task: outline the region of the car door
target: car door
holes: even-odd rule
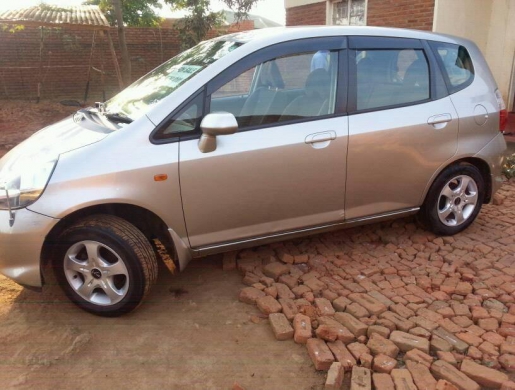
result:
[[[431,51],[424,41],[413,39],[362,37],[349,38],[349,83],[350,87],[349,110],[349,149],[347,167],[346,218],[351,219],[415,208],[421,205],[424,192],[435,172],[456,153],[458,136],[458,116],[445,88],[444,82]]]
[[[237,118],[239,129],[235,134],[216,137],[217,149],[206,154],[199,151],[198,136],[180,140],[180,178],[184,215],[191,247],[196,248],[273,235],[279,233],[343,220],[344,216],[346,161],[348,122],[345,112],[346,88],[342,61],[345,57],[340,50],[345,44],[344,38],[306,40],[286,43],[264,49],[240,61],[210,82],[205,90],[205,114],[221,105],[217,99],[223,99],[223,107]],[[230,91],[240,98],[250,82],[252,86],[244,104],[226,104],[231,100]],[[317,54],[327,58],[326,64],[312,71],[313,57]]]

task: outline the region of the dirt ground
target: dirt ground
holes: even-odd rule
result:
[[[230,389],[235,381],[249,389],[311,389],[325,380],[325,376],[314,371],[305,348],[292,342],[276,342],[267,322],[253,323],[248,318],[258,310],[237,301],[237,297],[241,286],[241,276],[236,272],[222,272],[220,258],[207,258],[190,265],[185,272],[175,277],[163,272],[149,298],[136,312],[121,318],[107,319],[97,317],[82,311],[68,302],[57,286],[45,287],[43,294],[26,290],[0,276],[0,349],[2,356],[0,380],[4,388],[27,389],[53,389],[60,388],[89,389],[112,389],[124,384],[131,389]]]
[[[76,111],[79,107],[67,107],[55,102],[42,102],[38,104],[28,102],[12,101],[2,101],[0,105],[0,158],[4,155],[13,147],[36,131],[65,117]]]
[[[185,272],[175,277],[163,270],[148,300],[134,313],[118,319],[103,319],[83,312],[70,303],[56,286],[47,286],[42,293],[28,291],[0,275],[0,350],[1,358],[0,381],[3,388],[28,389],[112,389],[124,384],[130,388],[147,389],[230,389],[236,381],[247,389],[313,389],[324,383],[325,376],[314,371],[305,348],[291,342],[277,343],[266,320],[256,324],[250,321],[250,316],[258,313],[257,309],[239,302],[237,298],[242,287],[241,276],[236,272],[222,272],[221,258],[211,257],[190,264]],[[0,156],[34,132],[69,115],[77,109],[47,102],[40,104],[4,101],[0,107]]]

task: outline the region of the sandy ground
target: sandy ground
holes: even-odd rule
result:
[[[40,293],[28,291],[0,275],[0,382],[3,388],[28,389],[112,389],[124,384],[127,388],[148,389],[229,389],[236,382],[248,389],[317,389],[324,383],[325,376],[314,371],[305,347],[289,342],[275,342],[272,331],[265,319],[255,325],[249,317],[258,313],[257,309],[238,302],[237,297],[243,285],[238,272],[222,272],[220,258],[208,258],[193,263],[181,275],[173,276],[162,270],[158,282],[147,301],[136,312],[122,318],[106,319],[87,314],[68,302],[57,286],[48,286]],[[0,107],[0,157],[18,143],[39,129],[66,117],[77,109],[49,102],[35,103],[3,101]]]
[[[0,381],[6,388],[25,389],[51,389],[62,388],[85,389],[112,389],[124,384],[127,388],[149,389],[230,389],[235,381],[247,389],[319,389],[326,378],[314,371],[305,347],[289,342],[276,342],[266,319],[254,324],[249,317],[258,313],[257,309],[237,301],[237,296],[241,287],[241,276],[236,272],[222,272],[220,258],[212,257],[192,263],[183,274],[174,277],[163,270],[148,300],[135,312],[122,318],[110,319],[100,318],[82,311],[69,303],[57,286],[47,286],[42,293],[28,291],[0,276],[0,346],[1,360]]]

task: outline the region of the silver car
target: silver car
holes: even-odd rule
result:
[[[53,269],[68,296],[84,310],[110,317],[131,311],[140,304],[156,280],[159,260],[172,272],[182,270],[192,258],[324,231],[416,214],[423,225],[439,235],[453,235],[468,227],[501,185],[501,168],[506,144],[500,131],[507,111],[488,66],[475,43],[454,37],[401,29],[339,27],[269,29],[229,35],[206,41],[164,63],[108,101],[77,112],[74,116],[43,129],[8,153],[0,162],[0,272],[24,286],[41,288],[45,280],[42,270]]]

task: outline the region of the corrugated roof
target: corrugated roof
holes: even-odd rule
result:
[[[27,8],[14,10],[8,10],[0,13],[0,23],[15,23],[27,25],[36,25],[60,27],[61,26],[75,26],[104,29],[109,27],[109,23],[97,5],[87,5],[68,7],[64,8],[56,6],[42,4],[44,5],[35,6]]]

